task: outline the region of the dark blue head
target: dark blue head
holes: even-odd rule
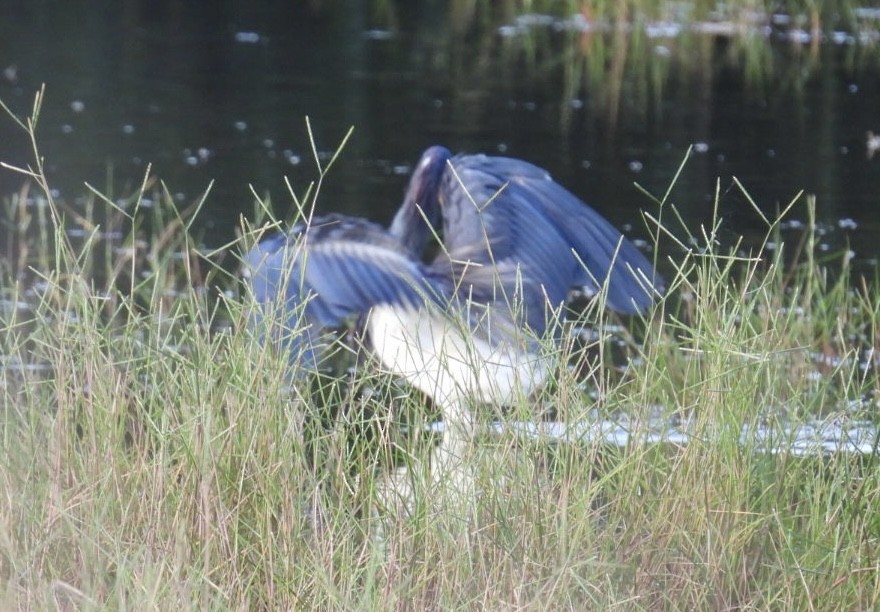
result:
[[[412,175],[403,203],[392,221],[389,231],[401,241],[413,259],[421,259],[425,247],[430,237],[441,229],[442,216],[441,203],[438,197],[441,182],[447,167],[447,162],[452,156],[450,151],[440,146],[432,146],[424,152]]]

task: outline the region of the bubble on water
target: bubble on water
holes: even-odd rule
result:
[[[61,129],[62,133],[67,134],[69,134],[73,132],[73,127],[69,124],[62,124]]]
[[[261,41],[261,37],[259,33],[251,31],[241,31],[235,33],[234,38],[235,42],[245,44],[256,44]]]
[[[135,128],[134,125],[130,124],[126,124],[122,126],[122,132],[127,135],[131,135],[135,132]]]
[[[267,138],[262,141],[262,143],[263,147],[267,149],[271,149],[274,147],[275,143],[273,139]]]
[[[520,33],[520,29],[515,26],[509,25],[502,25],[497,30],[500,37],[507,38],[514,37]]]
[[[709,147],[708,143],[700,141],[693,144],[693,150],[697,153],[704,153],[708,151]]]
[[[79,100],[75,100],[70,103],[70,109],[75,113],[82,113],[85,109],[85,105],[83,101]]]
[[[848,85],[847,89],[850,94],[854,94],[858,93],[859,89],[859,88],[858,84],[852,83]]]
[[[516,17],[515,22],[519,25],[527,28],[542,27],[548,27],[554,24],[557,19],[551,15],[547,15],[538,13],[528,13]]]
[[[643,167],[643,163],[637,160],[629,161],[628,167],[631,172],[637,173],[642,171]]]
[[[873,20],[880,20],[880,8],[870,7],[861,7],[853,9],[853,13],[856,17],[860,19]]]
[[[650,38],[675,38],[681,33],[681,25],[670,21],[664,21],[662,22],[658,22],[650,23],[645,26],[645,33]]]
[[[3,69],[3,75],[6,80],[11,83],[15,83],[18,78],[18,67],[14,64],[12,64]]]
[[[234,123],[234,127],[237,131],[242,132],[246,130],[247,130],[248,126],[246,122],[244,121],[239,120]]]
[[[584,169],[590,169],[591,165],[591,161],[585,159],[581,161],[581,167]]]
[[[838,220],[837,224],[840,229],[849,230],[854,230],[858,228],[858,224],[854,219],[850,218],[843,218]]]
[[[841,31],[835,31],[831,33],[831,40],[834,44],[838,45],[851,44],[852,38],[847,32]]]
[[[799,29],[794,29],[790,31],[785,36],[789,41],[801,44],[808,44],[811,42],[812,38],[811,34],[805,30]]]
[[[497,151],[500,153],[506,153],[508,150],[508,145],[505,143],[498,143],[497,147]]]
[[[791,16],[787,14],[783,13],[776,13],[771,16],[771,22],[775,25],[781,26],[788,25],[791,21]]]

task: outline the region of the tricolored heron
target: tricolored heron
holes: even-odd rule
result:
[[[302,365],[313,366],[318,362],[321,331],[359,317],[372,351],[384,366],[433,398],[445,421],[444,436],[433,460],[446,463],[458,461],[471,432],[471,408],[475,403],[508,404],[526,396],[546,379],[551,366],[541,349],[540,337],[557,331],[551,324],[572,289],[605,296],[605,306],[622,314],[642,312],[664,289],[662,280],[641,252],[599,214],[553,180],[546,171],[522,160],[481,155],[452,155],[446,148],[434,146],[425,151],[412,176],[402,205],[388,229],[364,219],[332,214],[315,218],[262,240],[244,259],[255,298],[266,307],[274,307],[297,320],[299,332],[284,345]],[[432,258],[425,253],[433,235],[440,237],[440,248]]]

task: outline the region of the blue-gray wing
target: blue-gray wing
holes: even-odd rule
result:
[[[564,300],[572,288],[579,288],[594,294],[607,282],[607,306],[618,312],[633,313],[645,309],[664,288],[663,281],[640,251],[603,217],[553,180],[546,171],[527,162],[515,159],[480,155],[461,155],[452,158],[438,188],[444,223],[444,244],[452,260],[470,259],[482,263],[517,262],[521,278],[539,279],[547,300],[555,305]],[[534,325],[538,319],[529,312],[528,321]]]
[[[282,340],[294,360],[301,359],[311,368],[317,364],[326,329],[343,326],[380,304],[420,306],[427,299],[439,298],[428,274],[420,262],[414,261],[406,254],[399,240],[377,224],[361,219],[336,215],[314,218],[310,224],[298,224],[286,233],[273,234],[260,242],[245,257],[245,270],[256,301],[261,305],[260,318],[273,322],[273,335]]]

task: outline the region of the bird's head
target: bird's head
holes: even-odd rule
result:
[[[424,152],[412,175],[402,205],[396,214],[390,227],[390,232],[400,240],[414,258],[421,259],[429,238],[440,231],[442,222],[442,211],[440,197],[440,189],[447,163],[452,156],[449,150],[440,146],[432,146]]]

